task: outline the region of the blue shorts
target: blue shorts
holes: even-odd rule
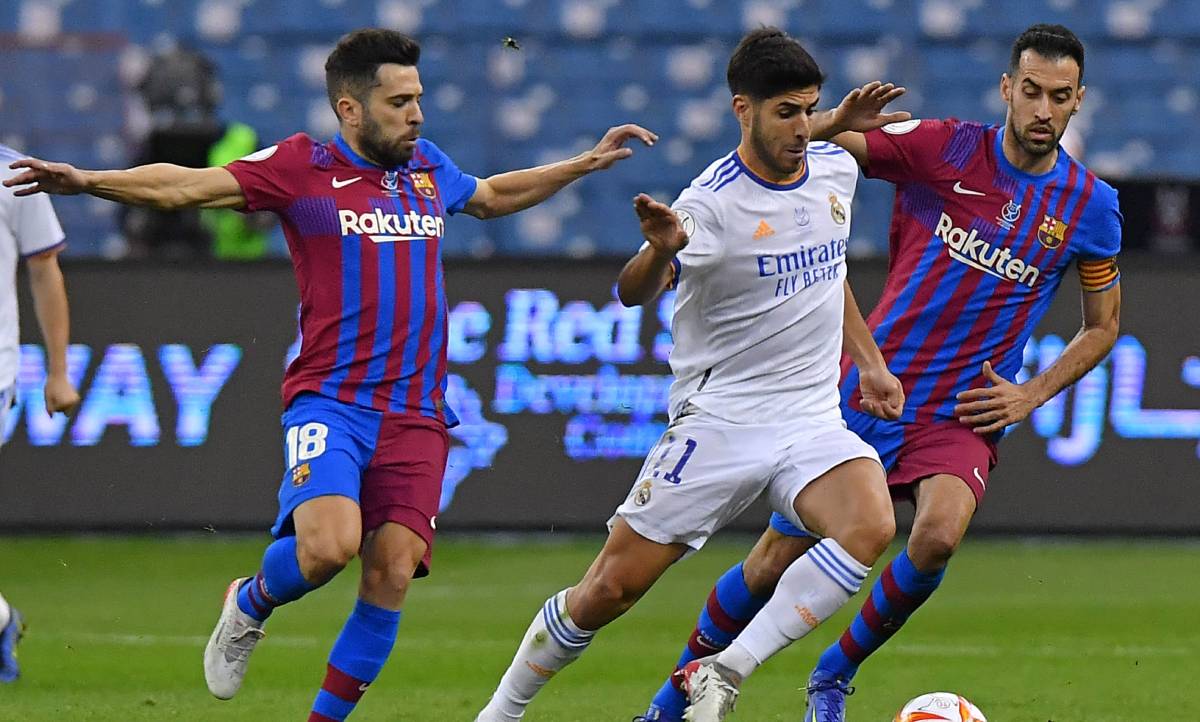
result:
[[[906,425],[898,421],[888,421],[842,406],[842,414],[848,428],[876,450],[886,472],[890,472],[895,465],[905,439]],[[770,524],[771,528],[787,536],[802,537],[811,535],[795,526],[777,511],[771,514]]]
[[[436,419],[374,410],[311,393],[296,396],[282,416],[286,470],[279,491],[279,513],[270,532],[277,538],[295,533],[292,515],[301,504],[317,497],[335,495],[350,498],[361,508],[363,534],[391,521],[413,530],[431,549],[450,440],[445,425]],[[421,571],[428,571],[429,550]]]

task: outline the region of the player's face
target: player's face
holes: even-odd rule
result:
[[[1054,150],[1065,131],[1071,117],[1078,109],[1082,101],[1085,88],[1079,84],[1079,67],[1074,59],[1067,57],[1051,60],[1032,50],[1025,50],[1022,54],[1016,71],[1012,76],[1005,74],[1001,81],[1001,94],[1009,109],[1007,123],[1008,131],[1024,151],[1034,156],[1046,155]]]
[[[819,99],[820,89],[817,85],[786,92],[758,102],[751,102],[747,115],[748,123],[743,123],[743,132],[748,132],[750,144],[762,165],[775,176],[777,180],[792,178],[804,168],[805,153],[811,134],[811,117]]]
[[[360,146],[369,159],[382,166],[389,167],[405,164],[412,158],[423,120],[420,104],[422,88],[416,67],[385,63],[378,68],[376,77],[378,82],[369,92],[358,129],[358,140]]]

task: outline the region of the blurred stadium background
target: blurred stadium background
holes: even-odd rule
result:
[[[544,205],[498,222],[453,218],[443,245],[451,306],[451,401],[466,422],[455,431],[436,574],[417,586],[394,659],[354,720],[467,720],[485,700],[540,599],[575,580],[599,542],[598,534],[663,425],[664,306],[630,313],[613,305],[610,287],[623,260],[641,242],[628,200],[639,190],[669,198],[738,138],[723,78],[727,56],[745,29],[775,23],[803,40],[829,75],[823,98],[832,104],[850,87],[881,77],[910,88],[899,106],[919,115],[1002,121],[997,85],[1013,36],[1032,22],[1065,22],[1087,45],[1086,100],[1066,142],[1088,165],[1120,189],[1126,225],[1124,336],[1110,359],[1016,430],[1003,447],[996,483],[944,591],[862,675],[853,719],[885,721],[908,697],[943,686],[964,693],[998,721],[1090,722],[1200,718],[1200,693],[1190,681],[1200,649],[1194,624],[1200,497],[1200,163],[1193,131],[1200,103],[1200,0],[670,0],[9,0],[0,6],[0,141],[35,155],[91,167],[125,167],[152,152],[175,153],[215,128],[244,123],[264,146],[302,129],[322,139],[335,130],[323,86],[323,59],[340,33],[365,25],[391,26],[421,39],[427,134],[469,172],[484,175],[574,155],[616,122],[638,122],[662,134],[660,146],[569,188]],[[86,403],[69,423],[38,412],[43,359],[26,297],[19,401],[0,460],[0,567],[0,590],[33,621],[24,652],[26,680],[0,690],[0,720],[299,719],[306,711],[328,647],[354,594],[350,575],[278,616],[238,701],[220,706],[203,692],[198,658],[224,583],[256,566],[279,479],[278,382],[295,337],[295,296],[282,236],[268,225],[266,245],[239,256],[255,263],[220,262],[204,237],[180,251],[173,234],[192,233],[194,224],[160,225],[149,250],[132,239],[147,228],[108,202],[79,197],[54,199],[70,243],[64,262],[73,315],[71,367]],[[537,701],[529,720],[614,720],[636,715],[672,661],[714,576],[745,551],[766,514],[756,507],[722,543],[677,569]],[[736,720],[794,719],[802,674],[846,620],[840,616],[756,677]],[[886,184],[863,180],[855,203],[852,272],[861,303],[869,308],[882,283],[892,191]],[[1050,364],[1079,324],[1075,284],[1069,281],[1026,354],[1028,373]]]

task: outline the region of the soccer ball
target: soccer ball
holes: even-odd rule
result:
[[[922,695],[908,702],[895,716],[893,722],[987,722],[983,714],[974,704],[957,694],[945,692],[935,692]]]

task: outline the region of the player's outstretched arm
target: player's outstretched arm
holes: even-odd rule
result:
[[[47,353],[48,366],[44,392],[46,413],[64,412],[69,413],[80,404],[80,396],[68,378],[66,359],[66,352],[69,336],[69,310],[63,277],[57,260],[58,248],[28,258],[27,263],[35,313],[41,329]]]
[[[173,210],[190,207],[213,208],[243,208],[246,202],[240,186],[232,174],[223,168],[209,168],[197,169],[162,163],[145,165],[125,170],[80,170],[68,164],[29,158],[15,161],[9,167],[23,172],[3,182],[6,187],[17,187],[13,195],[24,196],[42,193],[69,195],[84,193],[125,204],[148,206],[163,210]]]
[[[540,203],[570,183],[592,172],[607,169],[620,160],[631,157],[633,149],[625,146],[627,142],[636,139],[651,147],[658,139],[657,135],[637,125],[627,124],[611,128],[594,148],[570,159],[542,166],[500,174],[479,180],[476,190],[464,208],[466,213],[481,219],[493,218],[514,213]]]
[[[1055,362],[1041,373],[1022,384],[1014,384],[999,376],[986,361],[982,373],[993,385],[987,388],[971,389],[958,394],[955,412],[961,422],[974,427],[975,433],[986,434],[1001,431],[1007,426],[1022,421],[1035,409],[1075,382],[1102,361],[1111,350],[1118,335],[1121,296],[1119,281],[1105,291],[1082,293],[1083,326]]]
[[[618,278],[618,296],[625,306],[643,305],[654,300],[669,286],[673,276],[672,262],[678,252],[688,244],[688,238],[675,212],[667,205],[657,201],[645,194],[639,194],[634,200],[635,211],[638,215],[642,232],[648,244],[635,255],[624,267]]]
[[[906,92],[906,88],[879,81],[873,81],[848,93],[837,108],[817,114],[813,120],[812,140],[829,140],[848,150],[862,168],[867,166],[867,146],[863,133],[891,123],[911,119],[911,114],[906,111],[884,113],[883,109]]]
[[[903,409],[905,396],[902,384],[888,369],[884,358],[861,313],[848,280],[844,280],[843,352],[850,357],[859,370],[862,409],[873,416],[890,420],[900,419]]]

